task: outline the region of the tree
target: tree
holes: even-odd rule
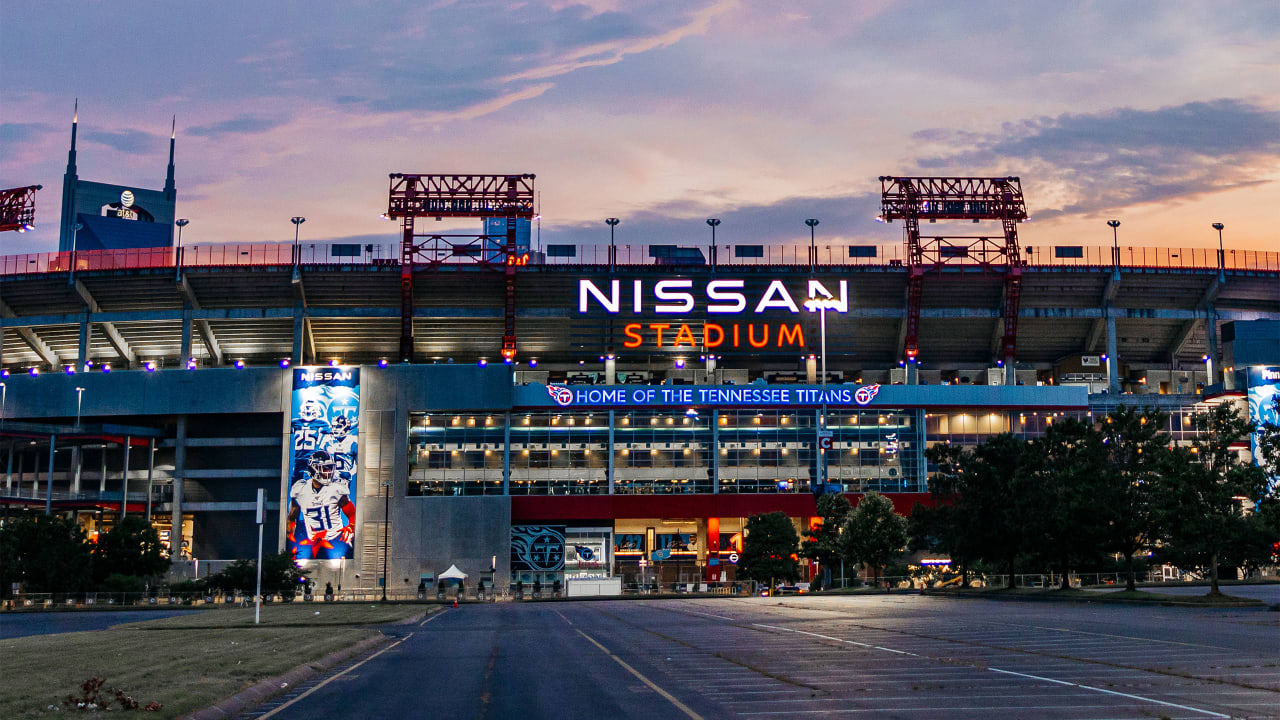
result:
[[[91,581],[91,546],[87,541],[84,531],[74,520],[56,516],[34,515],[24,514],[8,521],[0,530],[0,593],[8,594],[13,582],[22,583],[25,592],[77,592],[86,589]]]
[[[1098,504],[1098,493],[1106,462],[1106,446],[1101,435],[1092,426],[1077,420],[1066,420],[1050,426],[1042,437],[1030,442],[1018,472],[1026,480],[1017,484],[1026,495],[1025,505],[1036,508],[1033,514],[1025,518],[1025,552],[1033,554],[1061,575],[1061,588],[1068,589],[1071,569],[1097,559],[1107,526],[1103,508]]]
[[[820,496],[817,501],[817,512],[821,519],[821,524],[809,530],[808,537],[801,544],[801,556],[815,560],[824,568],[825,574],[829,574],[832,567],[839,563],[842,556],[840,541],[840,532],[852,508],[847,498],[842,493],[828,493]]]
[[[1246,564],[1255,536],[1250,532],[1251,522],[1244,513],[1242,503],[1252,506],[1264,498],[1267,483],[1264,469],[1243,458],[1234,447],[1246,442],[1253,430],[1252,422],[1225,403],[1192,418],[1198,434],[1191,446],[1177,448],[1170,452],[1158,494],[1168,524],[1166,554],[1176,565],[1208,567],[1211,584],[1210,595],[1219,595],[1219,563]]]
[[[935,445],[927,450],[927,458],[938,467],[930,490],[939,503],[949,503],[953,506],[955,535],[949,538],[949,552],[970,562],[984,559],[1007,567],[1009,588],[1014,586],[1017,560],[1025,542],[1033,511],[1025,487],[1026,475],[1023,471],[1028,451],[1026,442],[1006,432],[990,438],[972,450],[946,444]]]
[[[964,588],[969,586],[969,561],[960,549],[959,539],[966,525],[957,514],[955,506],[949,502],[931,507],[916,503],[907,519],[908,552],[924,552],[931,555],[945,554],[949,556],[954,566],[958,566]]]
[[[790,519],[782,511],[773,513],[754,515],[748,518],[738,570],[744,577],[760,582],[767,581],[771,594],[777,579],[794,580],[798,579],[798,563],[796,557],[798,549],[798,536]]]
[[[165,556],[157,532],[143,517],[133,515],[122,518],[107,532],[100,535],[94,551],[93,574],[95,584],[102,584],[110,575],[134,576],[140,578],[159,576],[169,571],[170,561]]]
[[[1130,592],[1136,589],[1135,556],[1152,547],[1162,534],[1164,527],[1157,489],[1162,466],[1168,466],[1170,435],[1163,431],[1169,416],[1152,409],[1141,411],[1122,405],[1101,421],[1098,428],[1105,450],[1105,462],[1097,487],[1096,506],[1106,517],[1107,522],[1101,542],[1102,549],[1123,555],[1127,579],[1126,586]]]
[[[290,552],[263,555],[262,592],[264,596],[278,594],[287,599],[292,598],[297,592],[304,574],[297,566]],[[232,563],[218,573],[208,578],[209,587],[227,592],[254,593],[257,581],[256,561],[243,559]]]
[[[862,563],[870,566],[874,579],[879,580],[882,567],[901,553],[907,543],[907,519],[895,513],[892,501],[873,491],[865,494],[850,514],[844,527],[843,544],[846,560],[855,564]]]

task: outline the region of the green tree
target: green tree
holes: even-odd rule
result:
[[[168,571],[171,562],[165,556],[156,530],[142,516],[132,515],[120,519],[109,531],[100,535],[94,551],[93,574],[95,584],[101,584],[111,575],[134,576],[140,578],[160,576]]]
[[[817,511],[822,524],[809,530],[808,537],[801,544],[800,555],[818,562],[824,570],[824,574],[829,574],[832,568],[840,562],[842,555],[840,539],[841,530],[852,508],[847,498],[842,493],[828,493],[820,496],[817,501]]]
[[[798,578],[798,564],[796,557],[798,550],[798,536],[790,519],[782,511],[755,515],[748,518],[738,570],[745,578],[761,582],[767,582],[771,594],[778,578],[793,581]]]
[[[1100,422],[1098,428],[1105,450],[1105,462],[1096,489],[1095,506],[1105,515],[1106,523],[1101,543],[1102,550],[1121,554],[1124,559],[1127,590],[1136,590],[1135,557],[1153,547],[1164,531],[1164,518],[1158,496],[1158,487],[1162,467],[1167,467],[1171,436],[1163,430],[1169,416],[1152,409],[1142,411],[1122,405]]]
[[[1023,471],[1028,453],[1026,441],[1007,433],[990,438],[971,450],[947,444],[937,444],[927,450],[927,457],[938,469],[931,483],[935,500],[941,504],[949,503],[953,508],[955,534],[948,538],[950,553],[971,563],[980,560],[1003,564],[1007,570],[1009,588],[1014,586],[1018,557],[1025,543],[1034,508],[1025,489],[1026,475]]]
[[[892,502],[887,498],[873,491],[865,494],[850,514],[844,527],[843,544],[846,560],[855,564],[861,563],[869,566],[876,581],[880,579],[883,566],[900,555],[908,541],[907,520],[895,512]]]
[[[303,573],[297,566],[291,554],[285,553],[263,555],[262,591],[264,595],[278,594],[287,599],[292,598],[298,591]],[[255,591],[257,579],[256,560],[241,559],[232,563],[206,581],[209,587],[227,592],[238,592],[251,595]]]
[[[1018,483],[1028,505],[1035,508],[1034,513],[1024,519],[1024,551],[1033,555],[1061,575],[1061,588],[1068,589],[1071,570],[1097,560],[1107,527],[1106,519],[1097,501],[1106,462],[1104,438],[1091,425],[1075,420],[1066,420],[1050,426],[1042,437],[1029,443],[1018,471],[1025,481]]]
[[[961,547],[960,539],[967,526],[959,516],[954,505],[948,502],[930,507],[920,503],[916,503],[907,519],[908,552],[922,552],[932,555],[948,555],[952,562],[952,571],[958,569],[964,587],[968,587],[970,564]]]
[[[0,530],[0,593],[9,594],[13,582],[21,583],[25,592],[77,592],[87,589],[92,580],[91,569],[92,546],[88,541],[82,528],[72,519],[55,516],[24,514],[11,519]]]
[[[1267,483],[1264,470],[1241,456],[1236,447],[1246,442],[1253,430],[1252,422],[1225,403],[1192,418],[1198,434],[1190,447],[1180,447],[1170,452],[1158,495],[1161,500],[1168,526],[1165,555],[1178,566],[1208,568],[1211,584],[1210,595],[1219,595],[1219,567],[1221,563],[1246,564],[1257,539],[1251,531],[1252,522],[1243,511],[1245,505],[1251,508],[1264,498]]]

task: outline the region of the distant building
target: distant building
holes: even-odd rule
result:
[[[151,190],[132,185],[120,185],[80,180],[76,174],[78,110],[72,123],[71,142],[63,188],[59,243],[59,251],[171,247],[173,243],[173,229],[176,216],[176,196],[174,156],[176,133],[171,133],[166,180],[162,190]]]
[[[485,245],[486,251],[504,252],[506,248],[507,224],[507,218],[484,218],[483,223],[483,232],[488,236]],[[530,220],[525,218],[516,218],[516,255],[530,254],[532,229]]]

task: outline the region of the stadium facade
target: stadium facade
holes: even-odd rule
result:
[[[505,291],[502,273],[479,265],[443,264],[414,273],[411,363],[400,363],[401,271],[393,245],[220,245],[0,257],[0,327],[3,331],[4,512],[75,512],[93,533],[125,513],[149,513],[186,572],[202,574],[255,551],[255,496],[266,488],[269,538],[307,559],[314,579],[352,590],[412,592],[450,566],[497,583],[594,577],[672,581],[732,580],[746,516],[780,509],[802,528],[815,515],[815,491],[886,494],[901,512],[929,499],[925,447],[940,442],[971,444],[1004,430],[1035,436],[1061,417],[1088,417],[1123,403],[1164,408],[1175,441],[1190,438],[1190,414],[1214,402],[1243,402],[1252,369],[1259,387],[1280,376],[1280,255],[1142,250],[1113,264],[1082,254],[1024,266],[1016,362],[997,361],[1003,332],[1000,276],[961,266],[941,268],[926,280],[916,363],[902,359],[907,273],[893,258],[823,246],[813,264],[806,248],[720,253],[717,265],[662,262],[670,248],[619,247],[612,264],[594,261],[608,246],[537,255],[517,273],[515,327],[520,343],[514,363],[502,362]]]

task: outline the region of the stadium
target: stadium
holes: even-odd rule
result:
[[[109,247],[139,216],[116,203],[90,223],[104,248],[62,252],[0,257],[4,512],[74,512],[92,535],[125,514],[145,513],[159,530],[180,574],[200,576],[256,551],[256,497],[265,489],[267,548],[292,549],[317,581],[350,591],[411,594],[451,566],[492,583],[579,581],[608,588],[639,582],[731,582],[747,516],[782,510],[802,529],[811,521],[819,493],[881,491],[904,513],[930,497],[925,448],[935,443],[973,444],[1001,431],[1035,435],[1062,417],[1089,417],[1124,403],[1165,409],[1175,441],[1191,437],[1190,414],[1280,380],[1280,252],[1021,245],[1016,230],[1026,215],[1017,178],[882,178],[884,245],[737,245],[710,243],[532,247],[533,175],[391,175],[386,211],[401,239],[379,244],[181,245],[164,240],[141,247]],[[423,230],[442,217],[478,219],[478,231],[451,235]],[[966,235],[934,235],[934,222],[965,224]]]

